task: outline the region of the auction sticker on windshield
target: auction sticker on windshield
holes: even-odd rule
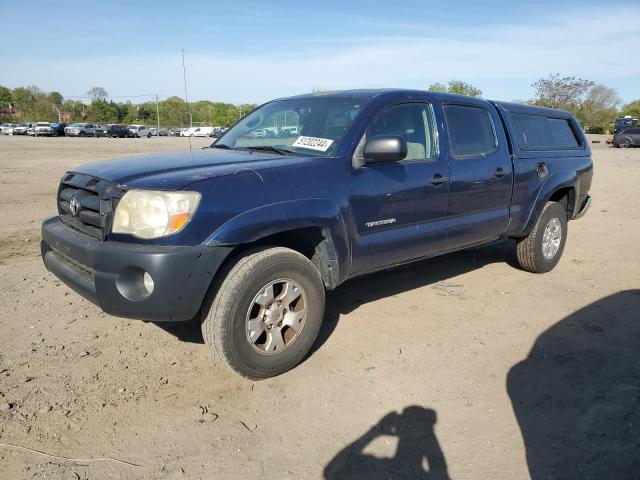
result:
[[[299,136],[296,140],[292,145],[294,147],[298,147],[326,152],[333,142],[333,140],[324,138],[303,136]]]

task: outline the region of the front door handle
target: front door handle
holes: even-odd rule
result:
[[[496,177],[502,177],[506,175],[507,173],[502,167],[498,167],[495,172],[494,175]]]
[[[431,180],[431,183],[434,185],[440,185],[448,181],[448,179],[440,174],[434,174]]]

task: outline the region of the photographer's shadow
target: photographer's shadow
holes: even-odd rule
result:
[[[445,457],[435,435],[436,411],[418,406],[408,406],[402,413],[390,412],[366,433],[338,453],[324,469],[324,477],[328,480],[375,479],[418,479],[445,480],[449,479]],[[364,452],[366,448],[381,436],[397,436],[397,449],[393,458],[380,458]]]

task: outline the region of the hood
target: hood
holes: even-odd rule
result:
[[[204,149],[205,150],[185,151],[172,153],[127,157],[84,165],[76,168],[72,171],[101,178],[127,188],[158,189],[179,189],[189,184],[209,178],[234,174],[244,170],[253,170],[309,161],[311,157],[296,157],[260,152],[254,152],[242,150]]]

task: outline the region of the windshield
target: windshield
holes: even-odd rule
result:
[[[69,126],[73,127],[82,127],[87,124],[77,123],[73,123],[73,124]]]
[[[216,147],[238,149],[281,149],[301,155],[330,156],[335,152],[340,141],[365,103],[365,99],[350,97],[314,97],[282,100],[271,102],[260,107],[239,122],[212,145]]]

